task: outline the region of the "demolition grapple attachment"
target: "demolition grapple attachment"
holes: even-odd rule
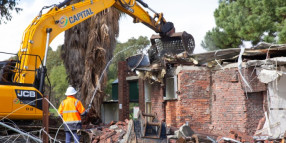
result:
[[[192,54],[195,47],[195,42],[193,36],[184,31],[185,32],[181,32],[170,34],[172,35],[161,37],[163,36],[157,35],[152,35],[151,39],[152,49],[153,50],[156,50],[156,53],[157,53],[161,56],[166,55],[175,55],[180,53],[185,52],[189,55]]]

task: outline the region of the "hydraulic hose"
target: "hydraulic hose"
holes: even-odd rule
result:
[[[60,8],[64,6],[69,2],[72,0],[66,0],[57,5],[58,8]]]

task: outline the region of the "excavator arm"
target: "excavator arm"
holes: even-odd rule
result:
[[[163,16],[163,13],[158,13],[152,9],[145,3],[141,0],[129,0],[129,3],[125,2],[125,0],[118,0],[114,5],[114,7],[127,14],[134,18],[134,23],[142,22],[144,24],[156,32],[163,36],[172,34],[167,32],[175,32],[171,30],[175,29],[174,28],[173,23],[169,22],[166,22],[166,21]],[[154,15],[152,18],[148,13],[148,12],[143,9],[138,3],[139,3],[146,8],[150,9],[154,14]]]
[[[55,37],[62,32],[65,31],[104,10],[112,6],[134,18],[134,22],[137,23],[141,22],[156,32],[160,34],[160,36],[155,36],[152,40],[152,47],[156,47],[154,43],[162,38],[164,42],[168,41],[168,44],[160,44],[161,46],[170,45],[182,45],[176,43],[183,41],[185,47],[194,47],[194,43],[193,38],[189,35],[190,38],[184,39],[174,33],[174,27],[172,23],[165,20],[162,13],[157,13],[141,0],[84,0],[67,6],[71,0],[66,0],[60,4],[43,8],[51,8],[47,13],[42,14],[42,9],[38,16],[34,18],[30,25],[24,31],[20,48],[17,60],[0,62],[0,105],[2,105],[0,109],[0,119],[3,117],[11,119],[41,119],[43,115],[42,112],[42,99],[44,91],[44,84],[46,72],[46,66],[48,46]],[[141,7],[141,5],[154,13],[153,17]]]
[[[46,60],[45,56],[47,53],[48,46],[53,39],[59,34],[78,24],[100,12],[104,10],[113,6],[123,12],[126,13],[134,18],[134,22],[141,22],[153,30],[161,35],[166,35],[170,31],[174,31],[173,24],[165,20],[162,13],[155,13],[153,17],[148,14],[139,4],[139,3],[148,8],[148,5],[140,0],[87,0],[66,6],[71,0],[66,0],[60,4],[54,6],[45,14],[39,14],[26,29],[23,35],[23,41],[20,50],[18,54],[21,62],[17,65],[16,69],[20,70],[16,74],[14,78],[14,82],[20,83],[33,84],[37,73],[35,72],[41,65],[45,66]],[[38,72],[46,72],[42,70]],[[39,61],[43,61],[42,63]]]

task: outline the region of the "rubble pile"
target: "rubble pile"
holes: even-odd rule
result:
[[[80,132],[83,137],[82,138],[82,142],[102,143],[111,143],[120,142],[123,138],[127,131],[128,124],[129,120],[125,120],[125,122],[120,121],[116,122],[112,121],[107,125],[102,125],[97,127],[91,126],[85,126],[86,129],[81,130]]]

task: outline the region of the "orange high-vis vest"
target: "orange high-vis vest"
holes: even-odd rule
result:
[[[63,101],[61,103],[58,110],[59,112],[62,116],[64,121],[68,124],[77,123],[81,123],[81,119],[80,115],[84,113],[85,109],[82,104],[79,100],[72,96],[67,96],[67,98]]]

